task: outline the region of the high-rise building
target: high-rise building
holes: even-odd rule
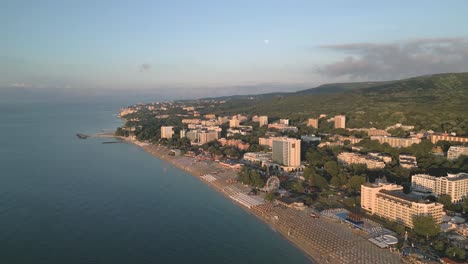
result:
[[[468,147],[462,146],[451,146],[448,151],[447,154],[447,159],[449,160],[453,160],[458,159],[461,155],[465,155],[468,156]]]
[[[199,133],[198,132],[197,138],[198,144],[202,145],[203,144],[213,141],[218,139],[218,132],[216,131],[203,131]]]
[[[259,125],[260,127],[266,125],[268,125],[268,116],[260,116],[259,119]]]
[[[342,129],[346,128],[346,116],[342,115],[338,115],[334,117],[334,120],[335,128],[344,128]]]
[[[403,193],[402,187],[394,184],[383,183],[371,184],[368,183],[361,185],[361,207],[371,213],[387,219],[404,225],[413,229],[413,216],[425,215],[432,216],[437,223],[441,223],[443,212],[443,205],[425,200],[418,196]]]
[[[240,121],[238,119],[234,118],[235,119],[231,119],[229,122],[230,129],[231,128],[239,127],[240,125]]]
[[[367,183],[362,185],[361,188],[361,208],[371,212],[375,211],[377,207],[376,204],[376,194],[381,190],[401,190],[404,188],[403,187],[395,184],[377,180],[375,183]]]
[[[301,140],[292,138],[272,138],[272,158],[275,162],[291,167],[296,167],[300,166]]]
[[[174,133],[173,128],[173,126],[162,126],[161,129],[161,138],[164,138],[171,139]]]
[[[459,173],[457,174],[449,174],[445,177],[438,177],[432,176],[425,174],[418,174],[412,176],[412,188],[416,190],[425,191],[429,191],[433,193],[437,196],[450,195],[452,203],[459,203],[463,201],[468,195],[468,173]]]
[[[186,132],[188,132],[184,129],[180,130],[180,138],[182,138],[186,137]]]
[[[309,126],[317,129],[318,127],[318,119],[308,119],[307,127],[308,126]]]

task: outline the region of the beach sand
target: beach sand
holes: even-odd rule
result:
[[[373,263],[403,263],[399,256],[386,250],[378,248],[368,241],[366,234],[359,234],[348,226],[326,218],[314,219],[308,216],[308,210],[301,211],[267,202],[258,196],[255,196],[257,200],[262,200],[262,204],[250,207],[239,206],[270,226],[303,252],[314,263]],[[163,146],[132,141],[125,138],[108,135],[110,137],[119,138],[126,142],[137,145],[155,157],[164,161],[198,178],[229,199],[234,201],[233,195],[240,193],[247,194],[252,188],[235,182],[237,171],[233,169],[224,167],[216,161],[200,161],[192,157],[167,155],[171,150]],[[214,180],[207,180],[204,175],[212,175]],[[237,200],[236,204],[241,205]]]

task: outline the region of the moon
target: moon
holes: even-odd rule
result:
[[[267,39],[265,39],[264,42],[267,46],[269,44],[269,40]]]

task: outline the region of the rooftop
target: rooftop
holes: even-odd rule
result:
[[[407,194],[400,190],[380,190],[380,193],[386,194],[394,197],[400,199],[405,200],[411,202],[428,204],[432,203],[432,202],[428,200],[424,200],[422,196],[417,195],[413,194]]]

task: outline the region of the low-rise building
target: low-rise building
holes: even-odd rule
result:
[[[385,167],[385,163],[377,159],[364,155],[356,153],[350,152],[342,152],[344,153],[340,153],[337,157],[338,162],[339,162],[348,166],[352,164],[364,164],[369,170],[378,169],[382,169]]]
[[[321,141],[321,137],[318,137],[314,135],[303,135],[305,136],[301,136],[301,140],[308,143],[315,142],[319,142]]]
[[[274,138],[259,138],[259,145],[271,147],[270,148],[272,147],[272,139]]]
[[[371,136],[371,140],[378,140],[380,144],[387,143],[391,146],[396,148],[407,147],[411,146],[413,144],[418,144],[422,141],[421,140],[420,138],[401,138],[395,137],[377,136]]]
[[[369,152],[368,155],[368,157],[370,157],[374,159],[382,161],[387,164],[392,162],[392,156],[388,154],[377,152]]]
[[[448,151],[447,154],[447,159],[450,160],[454,160],[458,159],[461,155],[465,155],[468,156],[468,146],[451,146]]]
[[[274,124],[270,124],[269,123],[268,128],[275,129],[280,130],[278,131],[284,132],[288,131],[297,132],[298,130],[298,128],[294,126],[290,126],[285,124],[276,123]]]
[[[199,119],[182,119],[181,123],[182,122],[184,124],[200,124],[201,122],[201,120]]]
[[[280,119],[279,122],[279,124],[289,125],[289,119]]]
[[[415,156],[407,154],[400,154],[399,157],[399,163],[401,167],[408,169],[416,168],[418,167],[417,162],[417,160]]]
[[[247,150],[250,146],[250,144],[246,143],[245,144],[242,140],[230,139],[229,139],[222,138],[217,141],[222,145],[220,146],[229,146],[237,148],[241,150]]]
[[[468,137],[462,137],[454,136],[447,134],[440,134],[435,133],[428,135],[428,139],[430,139],[433,144],[435,144],[439,141],[443,141],[458,142],[463,143],[468,142]]]
[[[264,166],[265,163],[271,162],[272,158],[272,157],[271,153],[259,152],[249,152],[244,154],[243,159],[250,162],[263,166]]]

